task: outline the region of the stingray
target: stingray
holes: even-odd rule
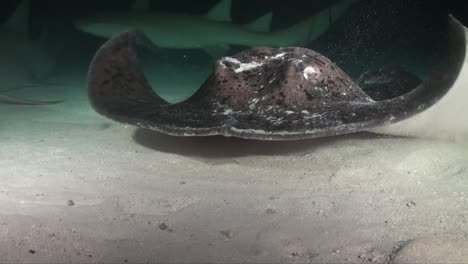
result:
[[[397,122],[410,117],[430,107],[446,94],[457,78],[465,58],[466,41],[463,26],[453,17],[449,16],[448,27],[443,39],[444,47],[440,49],[441,58],[426,80],[419,80],[414,74],[404,71],[377,70],[366,73],[356,82],[325,56],[313,50],[297,47],[248,49],[230,57],[224,57],[215,63],[213,72],[194,95],[182,102],[171,104],[162,99],[152,88],[146,79],[139,64],[139,43],[150,43],[142,32],[125,32],[110,39],[95,54],[88,71],[88,94],[92,107],[99,113],[116,121],[176,136],[205,136],[218,135],[261,140],[292,140],[331,136],[362,131],[378,126]],[[360,85],[368,91],[385,91],[390,85],[404,86],[397,94],[377,92],[369,92],[374,98],[367,94]]]

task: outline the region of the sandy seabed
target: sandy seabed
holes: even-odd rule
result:
[[[72,89],[42,87],[50,93],[64,97],[66,102],[56,106],[36,107],[0,106],[0,263],[239,263],[468,263],[468,120],[466,104],[468,97],[468,64],[450,94],[434,107],[406,122],[379,131],[387,134],[366,133],[312,140],[288,142],[261,142],[219,137],[203,138],[176,138],[112,122],[96,114],[90,107],[86,98],[84,76],[64,77]]]

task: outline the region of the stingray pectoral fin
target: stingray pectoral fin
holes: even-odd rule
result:
[[[467,40],[466,41],[464,26],[456,19],[450,15],[448,21],[447,29],[444,35],[444,45],[440,48],[441,58],[437,65],[432,69],[430,76],[414,89],[410,92],[395,98],[378,102],[373,110],[374,113],[379,113],[380,124],[393,123],[405,119],[425,110],[440,100],[451,88],[459,76],[465,60]]]
[[[24,105],[46,105],[62,103],[64,101],[63,100],[43,101],[39,100],[35,100],[25,99],[9,96],[0,94],[0,103],[5,104]]]
[[[219,118],[206,115],[212,108],[211,102],[197,101],[203,91],[199,91],[192,97],[196,100],[193,104],[191,99],[179,104],[170,104],[155,93],[145,77],[140,65],[138,55],[138,44],[147,43],[146,36],[138,32],[127,32],[114,37],[106,42],[96,53],[90,65],[88,75],[88,96],[93,107],[98,113],[116,121],[139,126],[170,134],[179,135],[186,134],[185,127],[193,127],[190,131],[190,135],[203,135],[218,134],[218,129],[221,123]],[[200,113],[200,104],[203,104],[204,112]]]
[[[155,110],[170,104],[156,94],[151,87],[146,79],[142,70],[140,69],[137,51],[137,45],[144,43],[149,43],[149,40],[145,36],[138,32],[126,32],[115,37],[106,42],[96,53],[89,67],[88,76],[88,96],[93,107],[98,113],[120,122],[136,124],[145,119],[145,115],[150,116],[153,112],[149,110]]]

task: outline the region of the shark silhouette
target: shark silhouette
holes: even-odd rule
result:
[[[21,87],[31,86],[35,80],[39,80],[49,74],[53,66],[52,60],[47,55],[44,50],[40,48],[40,41],[32,41],[29,36],[28,20],[29,18],[29,8],[30,4],[29,0],[23,0],[16,9],[6,23],[0,26],[0,35],[2,39],[0,42],[0,85],[2,89],[8,88],[10,91],[12,87],[22,88]],[[0,103],[5,104],[28,105],[34,105],[53,104],[61,102],[61,100],[51,101],[43,101],[23,99],[9,96],[4,94],[0,94]]]
[[[231,7],[231,0],[222,0],[207,13],[202,16],[193,16],[184,14],[150,11],[149,0],[140,1],[136,0],[131,12],[117,11],[98,13],[94,16],[81,19],[74,22],[75,26],[82,31],[97,36],[108,38],[125,31],[133,30],[143,32],[156,46],[164,48],[187,49],[193,49],[200,48],[205,50],[214,57],[217,58],[225,54],[231,44],[251,47],[258,46],[291,46],[301,44],[305,44],[309,41],[314,40],[327,31],[331,24],[345,12],[356,0],[349,0],[341,1],[327,9],[319,12],[299,23],[287,28],[274,32],[270,32],[272,16],[271,12],[246,25],[239,25],[231,23],[230,11]]]

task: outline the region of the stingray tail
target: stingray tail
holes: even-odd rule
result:
[[[410,92],[395,98],[379,102],[376,110],[387,115],[388,119],[388,123],[393,123],[405,119],[426,109],[433,105],[447,93],[454,84],[460,73],[464,63],[466,52],[467,39],[466,39],[464,26],[456,19],[450,15],[448,21],[448,28],[445,35],[445,45],[440,49],[441,53],[441,59],[438,64],[434,67],[430,76],[414,89]]]

